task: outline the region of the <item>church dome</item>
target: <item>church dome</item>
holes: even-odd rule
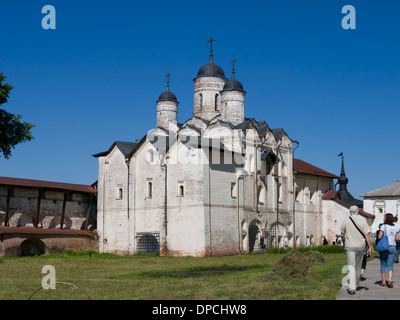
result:
[[[197,77],[201,77],[212,76],[221,77],[225,78],[225,74],[221,67],[220,67],[214,63],[213,62],[211,59],[210,62],[202,67],[199,71],[197,75]]]
[[[239,81],[234,78],[233,79],[226,81],[225,85],[224,86],[222,91],[239,91],[244,92],[243,86]]]
[[[176,98],[175,94],[174,94],[167,89],[166,91],[165,91],[159,96],[158,101],[173,101],[177,102],[177,98]]]

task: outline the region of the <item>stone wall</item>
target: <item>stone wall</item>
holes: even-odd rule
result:
[[[87,250],[93,250],[98,251],[98,243],[96,235],[88,231],[77,231],[73,233],[69,232],[69,230],[51,230],[54,232],[47,232],[45,229],[20,227],[19,228],[5,227],[0,227],[0,256],[10,256],[17,257],[23,255],[45,254],[56,253],[66,250],[72,250],[76,251]]]

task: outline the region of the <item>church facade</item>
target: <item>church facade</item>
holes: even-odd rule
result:
[[[161,94],[156,102],[157,128],[148,133],[138,142],[115,141],[108,150],[94,155],[99,161],[97,220],[100,252],[111,252],[119,254],[150,253],[158,252],[162,255],[181,256],[203,256],[239,254],[257,251],[261,234],[265,237],[268,247],[282,246],[284,237],[288,237],[290,246],[303,246],[307,235],[312,235],[318,245],[324,233],[331,229],[339,231],[338,221],[323,214],[323,195],[334,189],[334,180],[339,177],[298,159],[294,159],[294,151],[299,143],[290,138],[284,129],[273,129],[264,121],[245,117],[245,92],[242,83],[237,80],[233,63],[231,79],[226,78],[224,71],[214,61],[211,48],[209,62],[199,70],[194,80],[193,116],[182,124],[177,123],[179,99],[169,90],[169,79],[166,91]]]

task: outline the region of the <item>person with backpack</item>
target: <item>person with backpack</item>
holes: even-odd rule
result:
[[[394,224],[394,216],[390,213],[385,213],[383,224],[380,229],[378,235],[379,242],[378,240],[377,250],[379,250],[380,266],[380,270],[381,274],[382,282],[379,286],[386,286],[389,288],[393,288],[392,277],[393,279],[393,264],[395,260],[396,254],[396,240],[399,240],[399,234],[400,230],[399,227]],[[380,249],[380,246],[384,247],[382,244],[387,242],[386,247]],[[387,283],[386,280],[386,274],[387,276]],[[386,237],[386,239],[383,238]]]

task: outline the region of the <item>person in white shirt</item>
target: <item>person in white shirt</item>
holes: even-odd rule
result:
[[[394,216],[390,213],[386,213],[384,216],[384,222],[380,229],[378,235],[378,239],[380,239],[384,236],[388,236],[389,249],[388,251],[380,252],[380,261],[382,282],[379,286],[386,286],[393,289],[392,276],[393,278],[393,264],[395,259],[396,253],[396,242],[399,238],[399,231],[398,227],[394,223]],[[388,277],[388,281],[386,284],[386,273]]]
[[[344,248],[346,252],[348,267],[349,265],[349,280],[350,280],[348,292],[349,294],[354,295],[356,290],[359,285],[362,263],[366,247],[366,242],[368,245],[367,254],[374,253],[375,252],[372,246],[370,235],[370,229],[364,217],[358,215],[359,209],[357,206],[350,206],[350,216],[345,219],[341,226],[341,236]]]
[[[289,245],[289,242],[287,237],[285,234],[284,241],[284,248],[287,249]]]

